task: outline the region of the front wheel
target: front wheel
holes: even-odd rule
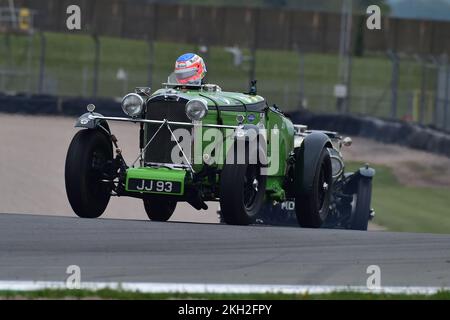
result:
[[[163,222],[169,220],[175,210],[177,203],[176,201],[166,200],[167,201],[162,201],[158,199],[143,199],[145,210],[150,220],[155,221],[161,221]]]
[[[220,204],[222,217],[225,223],[235,225],[248,225],[254,222],[262,206],[264,199],[266,184],[266,176],[261,173],[261,166],[257,164],[225,164],[221,174],[220,193]]]
[[[70,204],[76,215],[83,218],[97,218],[104,212],[109,202],[112,188],[110,183],[104,182],[107,173],[107,168],[111,163],[113,158],[112,145],[110,140],[105,133],[98,130],[85,129],[78,132],[72,140],[67,153],[65,165],[65,183],[67,196]]]

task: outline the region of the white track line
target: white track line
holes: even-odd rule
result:
[[[242,293],[240,294],[267,293],[302,294],[321,294],[335,292],[346,292],[377,293],[406,294],[420,294],[431,295],[441,291],[450,291],[450,287],[417,287],[391,286],[374,289],[370,289],[362,286],[348,286],[294,285],[256,285],[251,284],[247,285],[231,284],[201,284],[179,283],[166,283],[110,282],[82,282],[79,288],[88,290],[111,289],[130,291],[136,291],[144,293]],[[66,282],[42,281],[0,281],[0,291],[32,291],[46,289],[68,289]]]

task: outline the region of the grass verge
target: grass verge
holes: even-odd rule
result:
[[[376,293],[342,292],[336,292],[324,294],[279,294],[275,293],[253,294],[225,294],[203,293],[146,293],[106,289],[94,291],[86,290],[62,290],[44,289],[46,290],[28,291],[0,291],[0,299],[109,299],[132,300],[156,300],[179,299],[197,299],[220,300],[450,300],[450,291],[440,291],[435,294],[430,295],[418,294],[398,294]]]

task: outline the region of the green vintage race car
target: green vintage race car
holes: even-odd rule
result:
[[[249,93],[224,92],[218,85],[198,83],[181,84],[170,80],[154,93],[150,88],[140,87],[123,98],[122,107],[127,117],[108,117],[95,112],[95,105],[88,105],[88,111],[78,119],[75,126],[83,129],[77,132],[69,146],[65,167],[65,182],[68,199],[75,213],[82,218],[97,218],[105,211],[111,196],[127,196],[141,199],[150,220],[165,221],[170,218],[178,202],[188,202],[196,210],[207,209],[207,201],[220,201],[220,219],[227,224],[246,225],[257,222],[272,223],[287,221],[291,213],[301,227],[333,227],[366,230],[373,213],[371,206],[371,186],[374,170],[367,166],[353,173],[344,173],[344,164],[340,150],[342,146],[352,144],[349,138],[344,139],[334,132],[310,131],[304,126],[295,124],[276,106],[269,106],[266,100],[257,94],[256,82],[252,82]],[[135,161],[127,163],[122,155],[117,139],[109,128],[108,121],[122,121],[139,125],[139,151]]]

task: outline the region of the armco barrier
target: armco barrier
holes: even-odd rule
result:
[[[345,114],[316,114],[305,111],[299,111],[288,114],[294,123],[298,123],[308,125],[310,129],[317,129],[335,131],[352,136],[361,136],[385,143],[391,143],[439,154],[450,157],[450,133],[411,123],[361,116]],[[96,111],[109,116],[123,116],[119,101],[113,99],[69,98],[41,95],[0,95],[0,112],[11,113],[50,115],[62,115],[76,117],[86,112],[86,105],[93,102],[96,106]]]

